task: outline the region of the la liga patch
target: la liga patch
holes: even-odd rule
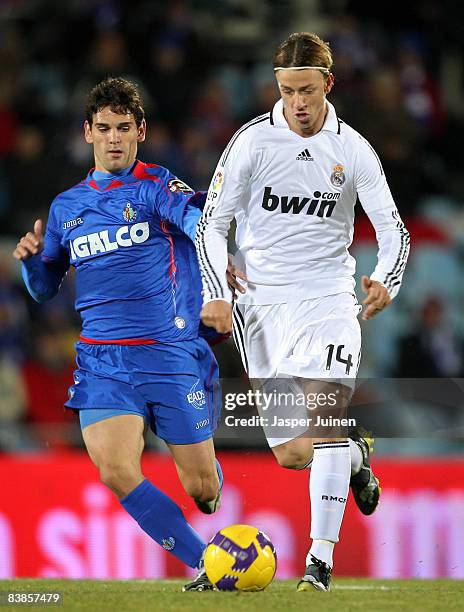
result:
[[[222,171],[218,170],[215,175],[212,182],[212,187],[213,191],[219,191],[222,186],[223,181],[224,179],[224,175]]]
[[[194,193],[194,190],[185,183],[179,179],[171,179],[168,183],[168,188],[169,188],[171,192]]]

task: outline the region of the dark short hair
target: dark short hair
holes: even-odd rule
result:
[[[97,84],[90,92],[88,96],[85,110],[87,122],[92,125],[94,115],[105,107],[109,107],[114,112],[122,114],[133,114],[137,127],[140,127],[145,115],[141,98],[137,86],[133,83],[125,79],[118,77],[109,77]]]
[[[302,32],[291,34],[288,38],[279,45],[273,60],[273,67],[279,67],[320,66],[331,70],[333,63],[331,51],[329,45],[314,33]]]

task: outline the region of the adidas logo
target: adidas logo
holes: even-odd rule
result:
[[[301,160],[306,161],[313,161],[313,158],[310,153],[308,149],[306,149],[301,152],[300,153],[296,158],[297,161]]]

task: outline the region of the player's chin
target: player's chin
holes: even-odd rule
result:
[[[124,161],[122,159],[120,160],[116,160],[118,161],[111,160],[109,164],[109,169],[114,172],[117,171],[124,169],[128,164]]]
[[[122,154],[116,155],[109,155],[108,158],[108,165],[109,165],[111,169],[115,170],[122,169],[128,165],[128,159],[125,154],[120,153]]]

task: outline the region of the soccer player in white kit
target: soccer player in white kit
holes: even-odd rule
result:
[[[223,153],[210,186],[207,203],[197,230],[196,244],[204,288],[203,322],[222,333],[232,330],[250,380],[265,380],[292,377],[302,383],[306,392],[337,391],[347,407],[359,364],[361,345],[360,327],[357,317],[361,309],[354,294],[355,261],[349,253],[354,227],[354,207],[358,197],[375,230],[379,248],[377,264],[370,277],[362,277],[362,288],[367,294],[362,319],[369,320],[385,308],[398,292],[409,252],[409,235],[396,209],[380,161],[373,148],[359,133],[338,118],[334,107],[326,98],[334,85],[331,50],[316,34],[294,33],[280,45],[274,58],[274,70],[281,97],[270,112],[255,118],[236,132]],[[267,440],[279,464],[290,469],[310,468],[311,540],[304,575],[297,590],[330,590],[334,545],[338,539],[350,484],[357,505],[364,514],[371,514],[378,505],[380,489],[369,463],[369,444],[361,437],[305,435],[298,429],[286,436],[272,434],[265,428]],[[228,228],[234,216],[236,220],[237,265],[246,273],[246,292],[240,292],[232,315],[231,292],[226,280]]]

